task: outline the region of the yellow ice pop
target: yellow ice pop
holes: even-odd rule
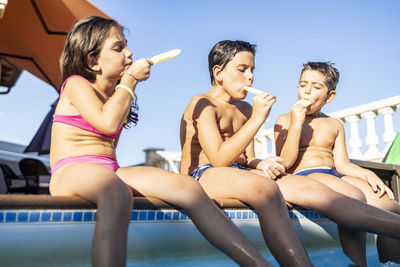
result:
[[[251,93],[256,94],[256,95],[260,93],[262,93],[264,92],[260,90],[252,87],[244,86],[243,88],[247,91]]]
[[[304,99],[302,99],[297,102],[306,108],[309,107],[312,103],[310,100]]]
[[[181,52],[181,50],[179,49],[175,49],[168,51],[154,56],[150,59],[153,61],[153,64],[156,64],[166,60],[174,57],[180,54]]]

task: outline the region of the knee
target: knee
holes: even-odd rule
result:
[[[251,196],[248,203],[256,208],[258,207],[256,206],[274,205],[276,203],[280,203],[280,205],[282,201],[282,197],[278,186],[276,182],[270,181],[268,179],[267,183],[264,179],[264,181],[260,183],[254,183],[249,189],[250,194]]]
[[[190,203],[192,202],[196,203],[200,202],[205,199],[209,199],[207,195],[200,184],[196,181],[194,179],[190,178],[191,179],[182,179],[182,180],[179,185],[179,189],[177,190],[180,190],[182,199],[186,202]]]
[[[400,214],[400,206],[398,202],[394,200],[389,199],[385,194],[380,200],[374,203],[373,204],[373,205],[385,210],[388,211],[398,214]]]
[[[98,206],[102,206],[101,208],[105,209],[109,212],[116,214],[123,214],[130,213],[133,207],[133,197],[132,192],[125,183],[118,179],[114,182],[110,183],[107,187],[103,189],[99,198]]]
[[[349,191],[346,195],[352,198],[359,200],[363,202],[366,202],[367,200],[365,194],[359,189],[355,187],[353,187],[353,188],[349,190]]]

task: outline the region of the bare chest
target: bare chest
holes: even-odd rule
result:
[[[300,148],[309,147],[322,147],[330,149],[333,149],[334,143],[336,139],[338,132],[336,125],[332,120],[325,118],[316,118],[312,119],[307,119],[303,125],[301,137],[300,142]]]
[[[235,134],[236,132],[240,130],[247,120],[247,118],[236,106],[232,105],[228,106],[223,106],[219,107],[216,109],[217,119],[217,124],[222,137],[224,138],[228,138]]]

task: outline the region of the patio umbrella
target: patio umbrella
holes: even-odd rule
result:
[[[51,106],[50,110],[47,114],[35,135],[28,146],[25,148],[24,153],[29,152],[37,152],[39,155],[44,154],[48,154],[50,153],[51,131],[53,120],[53,115],[55,111],[58,100],[58,98]]]
[[[67,33],[77,21],[88,16],[95,15],[110,18],[87,0],[9,0],[3,12],[3,16],[0,20],[0,78],[1,85],[8,87],[12,87],[19,75],[21,70],[26,70],[58,90],[61,85],[59,65],[59,58],[61,54]],[[52,119],[57,101],[52,104],[49,112],[43,121],[40,127],[30,143],[26,148],[24,152],[37,152],[40,154],[48,154],[50,149],[50,143]]]
[[[105,13],[86,0],[9,0],[3,12],[3,16],[0,20],[0,59],[4,58],[21,70],[26,70],[52,86],[57,90],[61,84],[59,66],[59,58],[61,54],[67,33],[77,21],[88,16],[93,15],[108,17]]]

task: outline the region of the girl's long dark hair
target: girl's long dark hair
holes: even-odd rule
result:
[[[132,122],[133,123],[135,127],[136,126],[138,122],[138,115],[139,107],[137,103],[137,97],[135,93],[135,97],[131,104],[131,110],[129,114],[128,113],[127,123],[123,127],[127,129],[130,128]]]
[[[61,79],[64,81],[69,77],[73,75],[79,75],[85,78],[91,82],[94,82],[96,78],[96,73],[88,65],[89,58],[95,58],[97,59],[105,41],[113,28],[123,35],[124,27],[116,21],[112,19],[108,19],[97,16],[90,16],[76,23],[67,36],[63,51],[60,60]],[[138,121],[138,111],[137,98],[135,94],[135,100],[132,102],[130,114],[128,115],[127,122],[124,127],[127,129],[132,122],[135,126]]]

